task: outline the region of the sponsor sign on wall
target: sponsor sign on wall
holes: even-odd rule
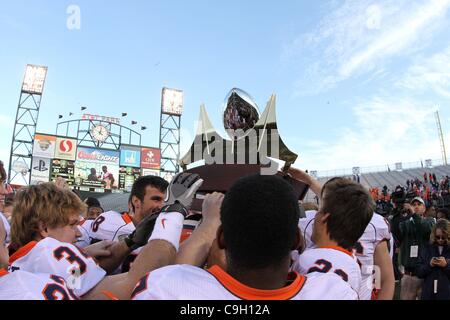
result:
[[[35,136],[33,148],[33,157],[49,158],[50,159],[54,158],[55,152],[56,138],[55,136],[47,135],[36,134]]]
[[[127,167],[134,167],[139,168],[141,164],[141,149],[136,147],[122,147],[120,151],[120,166]]]
[[[76,157],[77,145],[77,140],[73,139],[65,138],[56,138],[56,143],[55,158],[60,159],[66,160],[70,160],[74,161]]]
[[[38,157],[33,157],[33,159],[31,169],[31,176],[30,183],[31,185],[35,185],[44,182],[49,182],[50,172],[50,167],[51,159],[44,158]]]
[[[142,169],[142,176],[148,176],[146,175],[156,176],[160,176],[160,172],[159,170],[149,169]]]
[[[154,148],[142,148],[141,153],[141,168],[148,169],[160,169],[160,165],[161,157],[160,149]]]

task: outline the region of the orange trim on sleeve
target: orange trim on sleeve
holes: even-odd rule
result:
[[[8,274],[8,271],[5,269],[0,269],[0,277],[4,276]]]
[[[122,216],[122,218],[125,222],[127,224],[132,223],[132,219],[131,218],[128,214],[129,213],[124,213]]]
[[[9,263],[12,264],[13,262],[26,255],[31,251],[38,242],[36,241],[32,241],[30,242],[16,251],[13,255],[11,255],[9,259]]]
[[[352,257],[354,257],[353,253],[341,247],[337,246],[323,246],[318,248],[325,249],[331,249],[335,250],[340,251]]]
[[[79,224],[78,222],[79,226],[83,225],[86,221],[83,217],[79,222]]]
[[[252,288],[241,283],[228,274],[218,266],[216,265],[207,270],[226,288],[226,289],[239,298],[247,300],[287,300],[292,298],[300,292],[304,285],[306,278],[300,275],[296,272],[290,273],[288,277],[293,277],[293,282],[287,286],[279,289],[271,290],[264,290]]]

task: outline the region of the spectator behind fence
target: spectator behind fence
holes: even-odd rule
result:
[[[401,300],[414,300],[419,297],[423,281],[417,277],[416,270],[418,258],[422,251],[427,246],[432,228],[434,224],[433,220],[423,218],[426,209],[423,199],[419,197],[415,197],[411,202],[412,210],[410,217],[406,220],[399,223],[398,232],[398,239],[400,243],[400,261],[404,268],[404,274],[401,283],[401,289],[400,296]]]
[[[430,238],[430,243],[421,253],[417,266],[417,275],[424,280],[421,297],[422,300],[450,300],[450,250],[449,246],[450,224],[446,219],[440,219],[433,228]]]

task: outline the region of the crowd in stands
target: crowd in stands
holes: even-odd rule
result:
[[[377,212],[388,217],[393,209],[393,195],[395,197],[399,192],[404,193],[407,200],[410,200],[415,197],[421,197],[425,202],[426,207],[444,208],[450,208],[450,177],[446,175],[439,178],[434,173],[428,172],[430,173],[425,172],[422,178],[416,177],[413,179],[405,181],[405,184],[401,186],[396,186],[394,190],[392,190],[385,185],[381,188],[377,187],[371,187],[369,191],[377,205]]]

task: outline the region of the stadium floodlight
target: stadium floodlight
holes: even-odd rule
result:
[[[47,67],[43,66],[31,65],[29,63],[26,67],[26,70],[22,86],[22,91],[27,93],[34,94],[42,94],[46,77],[47,71]]]
[[[180,115],[182,114],[183,104],[183,92],[182,90],[172,89],[164,87],[162,90],[162,113],[173,115]]]

